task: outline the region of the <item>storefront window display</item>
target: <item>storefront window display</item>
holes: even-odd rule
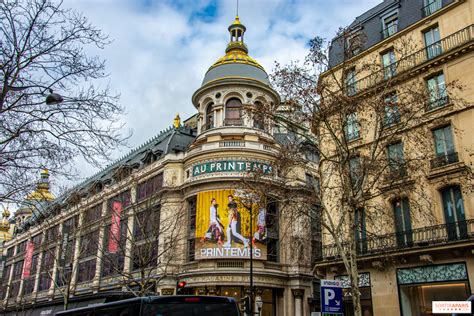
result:
[[[399,289],[400,310],[402,315],[419,316],[432,315],[432,301],[461,301],[466,300],[469,296],[470,291],[466,267],[464,263],[435,265],[411,268],[397,269],[397,278]]]

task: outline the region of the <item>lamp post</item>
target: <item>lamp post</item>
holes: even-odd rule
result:
[[[234,195],[239,198],[240,202],[249,213],[250,238],[250,270],[249,274],[250,292],[250,315],[254,315],[254,296],[253,275],[253,238],[252,234],[253,230],[253,216],[252,207],[253,203],[259,201],[259,197],[251,192],[247,192],[243,190],[235,190]]]

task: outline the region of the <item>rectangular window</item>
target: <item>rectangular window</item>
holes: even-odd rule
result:
[[[455,151],[453,139],[452,130],[450,125],[444,127],[433,130],[434,143],[435,147],[435,158],[431,162],[431,167],[434,168],[457,162],[458,162],[458,156]]]
[[[382,38],[384,39],[389,37],[396,33],[398,30],[398,17],[397,13],[396,13],[381,19],[383,20],[382,21]]]
[[[159,222],[160,224],[160,207],[159,205],[149,209],[145,210],[137,214],[136,213],[134,224],[134,240],[142,240],[146,238],[149,240],[157,240],[159,235],[160,227]]]
[[[13,280],[17,280],[21,278],[22,271],[23,269],[23,265],[24,261],[22,260],[23,261],[19,261],[14,264],[13,274],[12,278]]]
[[[364,208],[360,208],[356,210],[354,215],[355,219],[355,229],[356,249],[358,253],[362,254],[367,252],[367,244],[366,221],[366,217]]]
[[[429,78],[426,82],[427,84],[428,95],[429,99],[428,104],[428,111],[446,105],[448,102],[448,98],[446,90],[444,74],[442,73]]]
[[[26,240],[18,244],[17,255],[23,254],[25,252],[26,248],[27,241]]]
[[[350,141],[359,138],[359,126],[357,118],[357,114],[358,113],[354,112],[348,115],[347,114],[345,125],[345,135],[348,141]]]
[[[320,183],[318,178],[308,173],[306,173],[306,183],[309,188],[315,192],[319,194],[320,190]]]
[[[78,283],[89,281],[93,280],[95,275],[96,265],[96,259],[91,259],[91,260],[80,262],[78,266]]]
[[[447,227],[448,240],[461,240],[469,238],[463,201],[462,194],[461,190],[459,186],[451,186],[442,190],[441,193],[445,220]]]
[[[267,261],[274,262],[279,262],[279,226],[278,207],[278,203],[274,201],[267,204],[267,216],[266,220],[268,237],[267,238]]]
[[[404,157],[403,150],[403,144],[400,142],[387,146],[388,159],[389,169],[392,176],[397,177],[401,177],[406,176],[406,170]]]
[[[7,258],[11,258],[13,256],[14,252],[14,247],[11,247],[7,249]]]
[[[422,9],[423,15],[424,17],[428,16],[442,8],[442,0],[423,0],[423,4],[424,6]]]
[[[102,203],[100,203],[86,210],[84,216],[84,223],[87,225],[93,223],[101,218],[102,214]]]
[[[350,58],[360,53],[362,49],[362,38],[361,33],[356,31],[348,35],[347,36],[345,40],[345,46],[344,51],[348,58]]]
[[[397,244],[398,247],[401,248],[409,247],[413,245],[413,241],[411,221],[409,201],[407,197],[394,199],[392,203],[394,213]]]
[[[384,71],[384,79],[388,79],[396,75],[396,66],[397,68],[395,54],[393,49],[390,50],[382,54],[381,55],[382,66]]]
[[[361,188],[362,182],[362,169],[361,164],[360,157],[356,156],[351,158],[350,158],[349,162],[350,176],[352,185],[355,190],[359,190]]]
[[[111,198],[108,202],[108,207],[109,213],[112,213],[112,206],[113,202],[119,202],[122,204],[122,208],[124,208],[130,205],[131,201],[131,194],[130,190],[127,190]]]
[[[383,124],[384,126],[388,126],[399,123],[400,121],[400,115],[398,105],[398,100],[396,92],[391,94],[384,97],[384,117]]]
[[[82,236],[81,243],[80,255],[78,256],[81,258],[85,258],[91,256],[96,256],[98,248],[99,232],[100,231],[96,230]]]
[[[430,59],[435,57],[441,54],[442,52],[442,48],[440,40],[440,36],[439,27],[437,26],[428,30],[423,33],[425,43],[427,58]]]
[[[141,201],[149,197],[158,192],[162,188],[163,184],[163,173],[161,173],[143,182],[138,184],[137,191],[137,201]]]
[[[345,76],[345,84],[347,92],[347,95],[351,96],[356,94],[357,90],[356,85],[356,78],[355,69],[352,69],[348,71]]]
[[[187,200],[188,204],[188,248],[188,252],[187,257],[188,261],[194,261],[195,259],[195,238],[196,220],[196,216],[197,198],[195,195]]]
[[[44,291],[49,290],[51,283],[51,279],[49,274],[47,273],[49,272],[44,272],[40,274],[39,285],[38,291]]]
[[[57,240],[57,238],[59,230],[59,226],[57,225],[54,226],[50,228],[46,231],[45,242],[52,242]]]

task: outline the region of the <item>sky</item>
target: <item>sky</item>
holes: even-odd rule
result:
[[[90,51],[106,59],[106,71],[110,74],[107,81],[113,91],[121,95],[120,102],[126,112],[120,119],[133,134],[128,143],[128,148],[120,148],[111,155],[116,160],[171,125],[176,114],[185,119],[196,113],[190,97],[200,86],[206,70],[219,58],[224,55],[229,38],[227,27],[234,20],[236,13],[236,0],[65,0],[62,5],[84,13],[91,23],[110,36],[112,43],[101,50]],[[244,38],[250,54],[271,74],[275,62],[286,64],[292,61],[303,60],[308,48],[308,41],[315,36],[320,36],[329,40],[334,37],[339,27],[347,26],[359,15],[383,0],[239,0],[239,14],[241,22],[248,28]],[[99,171],[78,160],[77,166],[83,179]]]

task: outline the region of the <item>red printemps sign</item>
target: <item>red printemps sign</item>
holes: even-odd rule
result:
[[[118,244],[120,237],[120,220],[122,209],[122,203],[115,200],[112,204],[112,217],[111,226],[109,234],[108,248],[108,252],[112,253],[116,253],[118,249]]]
[[[34,244],[32,241],[28,241],[26,245],[26,251],[23,268],[22,274],[22,278],[26,278],[30,277],[30,275],[32,264],[32,260],[34,248]]]

